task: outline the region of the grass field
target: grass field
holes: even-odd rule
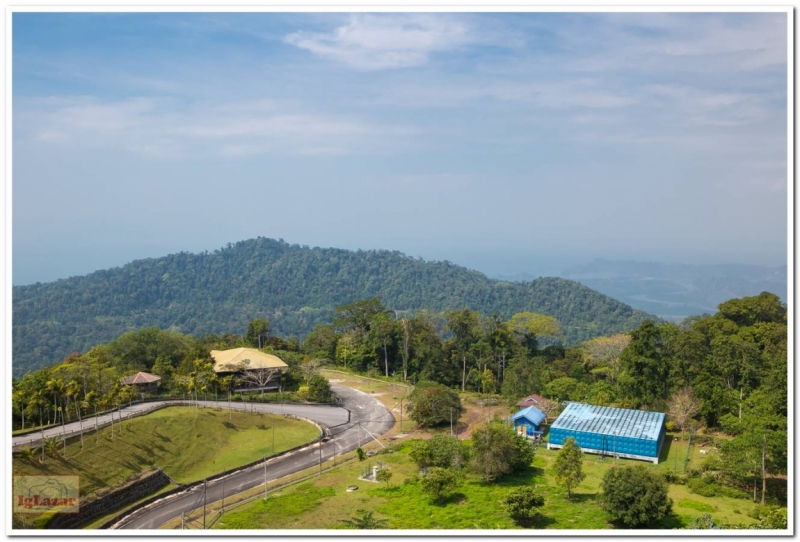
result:
[[[111,427],[101,428],[97,436],[90,430],[84,436],[85,447],[81,449],[79,438],[70,439],[67,446],[67,458],[47,456],[43,465],[36,461],[29,463],[14,453],[13,475],[79,475],[81,496],[89,495],[103,488],[112,487],[143,471],[159,467],[179,483],[192,482],[282,451],[312,440],[318,436],[318,429],[308,422],[271,415],[233,412],[230,424],[228,411],[187,407],[168,407],[126,422],[123,431],[119,434],[119,426],[115,423],[115,436],[111,440]]]
[[[545,496],[545,505],[532,528],[561,529],[609,529],[614,527],[599,505],[600,484],[604,473],[614,465],[613,459],[586,454],[584,462],[586,477],[570,500],[552,477],[551,470],[557,451],[539,447],[532,467],[522,474],[504,477],[493,484],[486,484],[472,475],[466,473],[461,488],[442,505],[432,504],[415,481],[417,469],[407,454],[411,444],[405,438],[403,443],[394,445],[394,453],[378,455],[361,463],[350,464],[326,473],[316,479],[275,491],[266,502],[260,499],[238,506],[223,514],[213,527],[217,529],[338,529],[344,527],[340,520],[352,517],[360,509],[374,512],[376,517],[387,519],[390,529],[519,529],[497,503],[513,488],[523,485],[533,485]],[[669,494],[673,501],[673,515],[653,527],[668,529],[684,527],[697,516],[707,512],[720,522],[746,524],[756,522],[748,515],[756,506],[748,500],[725,497],[708,498],[693,493],[684,485],[669,485]],[[326,377],[369,393],[391,409],[399,421],[399,403],[405,391],[397,385],[328,371]],[[647,462],[620,459],[617,464],[639,464],[662,472],[671,471],[684,472],[687,442],[672,434],[667,435],[658,466]],[[462,417],[462,435],[491,415],[490,409],[465,396],[464,401],[467,411]],[[381,462],[394,473],[389,486],[358,480],[359,474],[376,460]],[[711,448],[705,456],[693,444],[686,467],[695,468],[716,452]],[[410,438],[424,433],[414,430],[414,422],[406,421],[403,428]],[[349,493],[344,490],[351,484],[359,485],[359,490]],[[396,426],[387,436],[400,433]]]
[[[545,496],[545,505],[532,528],[561,529],[608,529],[614,527],[597,502],[602,475],[613,466],[613,459],[587,455],[584,464],[585,479],[574,493],[572,500],[568,499],[565,491],[556,484],[550,472],[557,452],[539,447],[532,467],[523,473],[505,477],[492,484],[487,484],[470,474],[465,474],[462,486],[443,505],[433,504],[421,491],[420,484],[414,481],[417,469],[406,453],[411,443],[395,446],[395,453],[376,455],[371,462],[380,461],[394,473],[389,486],[358,480],[361,471],[369,467],[370,459],[331,471],[314,480],[274,492],[266,502],[259,500],[242,505],[224,514],[213,528],[222,529],[336,529],[344,527],[340,520],[351,517],[360,509],[376,512],[376,517],[388,519],[388,527],[392,529],[519,529],[497,503],[513,488],[523,485],[533,485]],[[709,498],[693,494],[685,486],[670,485],[669,493],[674,502],[674,514],[653,527],[668,529],[683,527],[703,513],[709,513],[716,519],[724,522],[751,523],[755,521],[747,515],[755,506],[750,501],[723,497]],[[359,485],[359,490],[349,493],[344,490],[351,484]],[[619,460],[619,464],[649,464],[630,460]],[[650,467],[659,470],[666,470],[666,463]],[[672,452],[681,453],[677,445]]]

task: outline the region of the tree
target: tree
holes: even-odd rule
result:
[[[669,418],[673,420],[681,429],[682,434],[681,438],[683,439],[686,424],[695,416],[699,413],[700,401],[694,397],[691,388],[687,386],[676,392],[669,398],[669,406],[667,412]]]
[[[556,482],[567,490],[568,494],[568,499],[571,499],[573,488],[577,487],[586,476],[583,472],[583,451],[577,444],[573,437],[569,437],[564,443],[563,447],[559,451],[553,465],[553,470]]]
[[[331,400],[332,394],[330,385],[327,379],[323,375],[317,374],[310,379],[308,387],[308,398],[310,401],[322,403],[328,402]]]
[[[654,322],[648,320],[631,333],[631,342],[621,353],[620,358],[623,374],[620,378],[620,385],[623,391],[634,407],[653,404],[657,400],[666,398],[667,385],[669,378],[669,369],[668,358],[661,330]]]
[[[312,378],[319,373],[320,368],[323,364],[325,360],[318,358],[310,358],[306,357],[303,361],[300,366],[300,370],[306,382],[306,385],[309,386]]]
[[[239,364],[241,372],[240,378],[243,383],[248,383],[255,388],[260,389],[260,394],[263,395],[264,387],[281,373],[281,368],[250,368],[250,360],[245,360],[244,362]]]
[[[428,427],[448,423],[452,419],[456,422],[462,410],[460,399],[457,393],[437,383],[424,381],[417,384],[409,397],[409,416],[422,427]]]
[[[639,527],[648,525],[669,515],[672,510],[672,499],[668,497],[668,486],[662,475],[652,471],[641,465],[634,466],[615,467],[607,471],[601,484],[602,493],[601,500],[601,505],[614,522],[618,522],[628,527]]]
[[[427,494],[438,503],[441,503],[446,497],[461,485],[455,473],[447,469],[433,466],[422,480],[422,491]]]
[[[76,413],[79,423],[81,448],[83,448],[84,444],[82,421],[80,410],[81,404],[79,400],[80,392],[80,387],[77,381],[71,380],[67,386],[66,393],[67,397],[74,399]]]
[[[454,335],[457,348],[461,355],[462,361],[462,369],[461,390],[465,392],[466,380],[466,360],[467,352],[476,338],[478,322],[478,314],[468,309],[460,309],[462,310],[452,311],[447,314],[447,327]]]
[[[494,394],[496,391],[496,381],[492,372],[488,368],[483,371],[481,378],[481,389],[482,393],[489,394]]]
[[[377,482],[386,482],[387,487],[392,476],[392,472],[384,468],[377,471],[376,478]]]
[[[545,337],[554,337],[563,338],[564,336],[561,330],[560,324],[556,318],[550,316],[528,312],[522,312],[513,315],[509,323],[514,332],[519,335],[523,344],[528,350],[531,356],[535,356],[538,348],[538,338]]]
[[[427,440],[420,440],[415,442],[410,453],[411,457],[421,470],[429,467],[452,468],[460,468],[465,465],[468,457],[468,451],[463,442],[456,437],[444,434],[438,434]]]
[[[265,339],[269,337],[270,329],[270,325],[268,320],[264,318],[250,320],[245,337],[245,342],[248,346],[261,349],[265,343]]]
[[[611,384],[615,385],[619,371],[619,358],[623,350],[627,347],[631,340],[630,334],[617,334],[610,337],[600,337],[590,340],[583,344],[588,357],[588,368],[592,374],[606,376]]]
[[[538,508],[544,505],[544,497],[532,488],[524,486],[513,490],[506,495],[502,502],[505,509],[514,521],[521,525],[526,526],[538,515]]]
[[[374,518],[373,513],[375,512],[358,509],[357,512],[360,516],[355,516],[350,519],[340,520],[341,522],[350,527],[356,529],[381,529],[386,528],[388,521],[389,520]]]
[[[502,475],[512,472],[518,454],[516,440],[517,436],[513,429],[504,424],[500,419],[496,418],[476,429],[471,433],[472,449],[472,465],[474,470],[482,475],[487,483]]]

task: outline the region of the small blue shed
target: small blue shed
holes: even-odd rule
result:
[[[541,429],[541,425],[545,418],[545,414],[535,407],[531,406],[521,410],[510,417],[514,424],[514,429],[519,434],[528,437],[532,437],[542,433]]]
[[[665,413],[599,406],[570,402],[550,427],[548,449],[561,448],[568,437],[573,437],[584,452],[612,456],[645,460],[658,464],[660,450],[665,436]]]

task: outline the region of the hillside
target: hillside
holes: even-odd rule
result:
[[[252,317],[269,317],[274,335],[305,335],[316,323],[330,323],[334,307],[360,299],[379,296],[387,307],[398,310],[428,308],[439,311],[466,307],[487,314],[496,313],[506,318],[522,310],[554,315],[561,323],[570,344],[596,336],[632,329],[650,316],[573,281],[557,278],[542,278],[520,284],[487,279],[486,275],[446,262],[428,262],[391,251],[355,251],[303,247],[265,238],[259,238],[230,244],[221,250],[197,254],[181,253],[154,259],[138,260],[124,266],[49,283],[13,287],[13,369],[15,375],[62,360],[69,352],[86,350],[130,330],[153,325],[195,335],[224,332],[243,333]]]

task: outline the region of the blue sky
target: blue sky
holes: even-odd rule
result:
[[[786,263],[787,238],[786,14],[584,14],[354,13],[144,14],[14,13],[13,26],[13,284],[47,281],[175,252],[209,250],[259,235],[311,246],[398,250],[428,259],[447,259],[491,274],[546,273],[597,257],[687,263]]]

